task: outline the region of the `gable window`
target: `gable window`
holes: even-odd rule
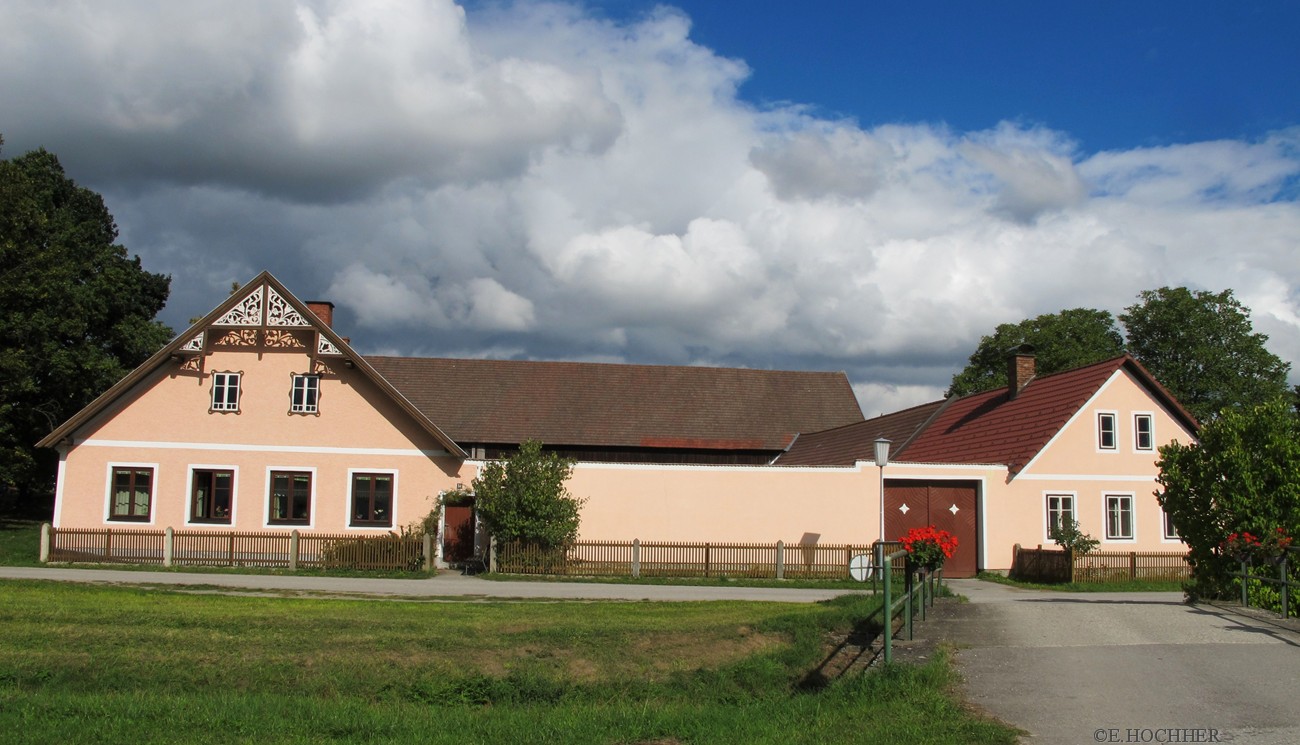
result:
[[[1134,444],[1135,449],[1139,451],[1150,451],[1154,450],[1154,427],[1153,416],[1150,414],[1134,414],[1134,435],[1135,439]]]
[[[191,521],[198,523],[231,524],[234,474],[232,470],[217,470],[197,469],[192,472],[191,507]]]
[[[1106,510],[1106,539],[1111,540],[1130,540],[1134,538],[1133,521],[1133,495],[1121,494],[1109,494],[1105,496]]]
[[[236,372],[218,372],[213,374],[213,380],[211,410],[216,411],[239,412],[240,384],[241,374]]]
[[[1074,509],[1074,496],[1070,494],[1047,494],[1047,533],[1050,539],[1052,529],[1061,527],[1073,525],[1076,519]]]
[[[311,472],[295,471],[272,471],[270,475],[270,498],[268,523],[275,525],[309,525],[312,496],[312,476]]]
[[[1117,415],[1113,412],[1102,412],[1098,414],[1097,426],[1098,438],[1098,447],[1102,450],[1117,450]]]
[[[392,527],[393,473],[354,473],[352,477],[351,492],[351,526]]]
[[[112,471],[111,501],[109,515],[109,520],[146,522],[150,520],[154,474],[154,469],[150,467],[115,467]]]
[[[292,379],[291,400],[291,413],[317,413],[319,396],[319,375],[295,374]]]

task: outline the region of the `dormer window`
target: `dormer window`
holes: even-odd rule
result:
[[[239,412],[239,407],[241,374],[237,372],[218,372],[213,374],[213,380],[211,410],[222,412]]]
[[[312,414],[318,413],[319,389],[319,375],[295,374],[292,379],[291,396],[291,413]]]

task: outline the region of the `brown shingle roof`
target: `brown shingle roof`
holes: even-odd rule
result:
[[[1006,464],[1013,474],[1024,467],[1115,372],[1123,368],[1131,372],[1190,429],[1196,429],[1196,422],[1146,370],[1130,356],[1126,355],[1072,370],[1031,380],[1014,399],[1008,399],[1008,389],[1001,388],[953,400],[897,455],[899,460],[922,463],[985,463]]]
[[[891,440],[891,447],[896,452],[946,403],[941,400],[826,431],[801,434],[788,451],[777,460],[777,465],[790,466],[812,465],[827,466],[849,466],[860,460],[874,461],[874,441],[881,436]]]
[[[431,421],[459,443],[515,444],[532,437],[550,445],[776,450],[786,447],[797,432],[822,430],[861,420],[861,412],[845,373],[772,371],[768,370],[560,362],[469,359],[366,357],[366,361]]]

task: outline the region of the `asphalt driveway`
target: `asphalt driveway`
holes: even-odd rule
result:
[[[970,703],[1027,732],[1023,742],[1060,744],[1097,743],[1230,742],[1253,745],[1292,745],[1300,742],[1300,625],[1225,605],[1185,604],[1180,593],[1061,593],[1014,588],[977,580],[950,580],[950,586],[971,602],[941,604],[919,632],[932,640],[954,643]]]

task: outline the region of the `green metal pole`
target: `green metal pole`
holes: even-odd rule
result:
[[[1243,607],[1249,607],[1249,604],[1247,588],[1247,565],[1245,561],[1241,561],[1241,571],[1242,575],[1241,580],[1241,587],[1242,603]]]
[[[1289,614],[1289,591],[1290,585],[1288,579],[1288,565],[1287,558],[1284,553],[1280,564],[1281,598],[1281,610],[1283,620],[1287,619]]]
[[[883,571],[884,605],[882,606],[884,646],[884,653],[885,663],[892,662],[892,605],[891,590],[892,560],[887,556],[883,556]]]
[[[913,601],[915,592],[914,574],[910,566],[906,570],[906,579],[905,584],[906,588],[905,605],[905,623],[908,641],[913,640],[913,621],[914,605]]]

